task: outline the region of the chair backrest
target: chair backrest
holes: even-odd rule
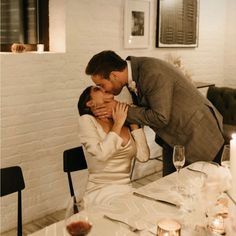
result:
[[[67,172],[68,176],[69,185],[70,191],[71,196],[73,197],[75,196],[74,191],[71,175],[70,173],[76,171],[87,169],[87,165],[84,153],[81,145],[78,147],[72,148],[64,151],[63,154],[63,164],[64,172]]]
[[[220,87],[210,86],[207,92],[207,97],[217,109],[221,114],[223,117],[223,123],[226,124],[232,125],[236,125],[236,88]]]
[[[1,182],[1,186],[0,197],[5,196],[13,193],[18,192],[18,213],[17,234],[18,236],[22,236],[22,208],[21,189],[22,191],[25,187],[25,185],[24,180],[21,168],[18,166],[12,166],[14,167],[1,168],[0,171]]]

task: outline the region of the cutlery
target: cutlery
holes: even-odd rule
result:
[[[148,196],[135,192],[133,192],[134,195],[140,197],[146,198],[147,199],[156,201],[164,204],[179,208],[179,205],[176,204],[165,200],[159,199],[152,197]]]
[[[121,220],[113,218],[114,217],[110,217],[106,215],[104,215],[104,219],[105,218],[112,221],[122,223],[128,226],[129,229],[133,232],[139,231],[139,229],[133,227],[127,223]]]
[[[186,168],[190,171],[196,172],[202,174],[204,174],[206,177],[207,175],[205,172],[198,170],[188,167]]]

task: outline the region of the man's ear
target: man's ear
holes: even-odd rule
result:
[[[94,106],[94,102],[91,100],[87,102],[86,105],[86,106],[91,108],[92,107]]]
[[[117,78],[117,76],[116,71],[112,71],[109,76],[109,80],[111,81],[115,81]]]

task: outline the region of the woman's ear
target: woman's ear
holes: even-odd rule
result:
[[[86,105],[86,106],[90,108],[94,106],[94,102],[91,100],[87,102]]]

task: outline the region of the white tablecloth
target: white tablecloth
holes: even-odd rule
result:
[[[89,208],[85,213],[88,215],[93,225],[91,232],[87,235],[92,236],[126,236],[139,235],[144,236],[155,235],[157,222],[164,218],[169,218],[178,220],[181,224],[180,212],[180,208],[160,202],[140,197],[131,193],[114,200],[110,206],[98,206]],[[148,197],[156,197],[161,196],[162,198],[166,196],[166,200],[172,201],[171,196],[168,196],[170,188],[176,183],[176,172],[170,175],[160,179],[138,189],[137,192],[141,193],[153,194]],[[41,230],[30,235],[31,236],[69,236],[65,229],[65,225],[64,221],[60,221]],[[194,180],[195,177],[199,177],[202,173],[188,170],[186,167],[180,173],[181,182],[183,183],[187,180]],[[181,236],[202,236],[202,232],[197,232],[191,229],[182,227]],[[232,210],[233,207],[236,212],[236,207],[232,200],[229,199],[229,204]],[[112,218],[123,221],[121,222],[111,220]],[[201,171],[209,171],[205,168],[201,168]],[[133,233],[133,228],[139,229]],[[111,218],[111,219],[104,218],[105,215]],[[124,224],[125,221],[128,225]],[[83,215],[83,212],[79,213]],[[129,224],[132,228],[128,226]]]

